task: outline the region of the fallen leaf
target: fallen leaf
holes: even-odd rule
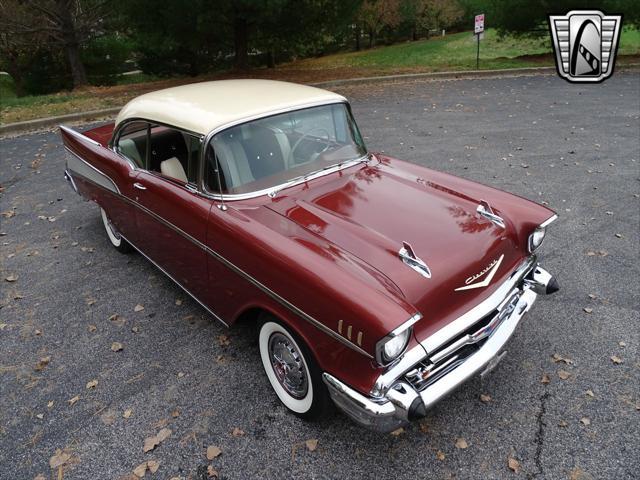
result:
[[[316,450],[318,445],[318,440],[316,439],[309,439],[305,441],[305,444],[308,451],[312,452]]]
[[[616,233],[615,236],[617,238],[623,238],[623,235],[619,233]]]
[[[585,307],[584,309],[583,307],[584,312],[589,313],[587,314],[591,314],[593,311],[593,309],[589,307]]]
[[[574,364],[573,363],[573,361],[569,359],[564,357],[557,353],[554,353],[552,357],[554,362],[557,363],[562,362],[568,365]]]
[[[134,307],[134,311],[137,312],[139,312],[144,310],[144,306],[140,304],[138,304]]]
[[[170,436],[172,432],[169,428],[164,428],[159,431],[157,435],[158,443],[160,443],[165,440]]]
[[[15,282],[17,280],[18,276],[14,274],[11,274],[4,278],[8,282]]]
[[[68,404],[71,406],[75,404],[80,398],[80,396],[78,395],[68,400]]]
[[[98,385],[98,381],[99,380],[95,379],[90,381],[86,384],[86,389],[90,389],[94,388]]]
[[[39,419],[43,419],[44,417],[44,415],[42,414],[36,414],[36,417]]]
[[[622,364],[623,362],[623,360],[619,357],[615,355],[614,355],[610,357],[613,363],[616,364]]]
[[[176,409],[171,412],[171,416],[172,418],[176,418],[180,415],[180,411],[177,409]]]
[[[569,474],[569,480],[587,480],[591,478],[592,477],[587,474],[586,474],[584,470],[583,470],[579,467],[574,467]]]
[[[151,473],[155,473],[159,468],[160,463],[159,462],[159,461],[154,460],[150,460],[147,462],[147,466],[149,470]]]
[[[90,324],[89,326],[88,324],[88,331],[92,333],[96,331],[97,329],[98,328],[94,325]]]
[[[558,373],[559,379],[560,377],[563,381],[564,380],[568,379],[571,375],[571,373],[564,370],[559,370]]]
[[[48,408],[52,408],[54,405],[54,401],[49,401],[47,405]]]
[[[44,369],[49,363],[51,359],[50,355],[45,357],[43,357],[39,360],[34,368],[36,371],[40,371]]]
[[[580,419],[580,421],[583,425],[587,426],[591,424],[590,418],[584,417]]]
[[[621,341],[617,343],[619,344],[618,345],[623,348],[626,347],[627,344],[625,343],[627,342]]]
[[[563,427],[564,428],[568,426],[568,423],[566,421],[562,420],[558,423],[559,428],[560,427]]]
[[[590,397],[594,397],[595,396],[593,391],[589,389],[589,390],[586,391],[585,394]]]
[[[139,478],[143,478],[145,475],[147,468],[147,462],[144,462],[136,467],[133,471],[134,475]]]
[[[145,453],[152,450],[167,438],[171,435],[171,430],[167,428],[163,428],[154,436],[146,438],[144,442],[143,450]]]
[[[51,469],[56,469],[62,466],[66,463],[71,459],[71,453],[57,449],[55,454],[50,458],[49,463]]]
[[[212,467],[214,466],[209,465],[207,468],[207,474],[209,478],[218,478],[218,472]]]
[[[518,473],[518,472],[520,468],[520,463],[515,459],[511,457],[509,457],[508,460],[508,466],[513,472]]]
[[[441,461],[445,460],[445,454],[441,451],[439,449],[436,453],[436,458]]]
[[[123,349],[123,345],[121,343],[117,342],[113,342],[111,346],[111,350],[115,352],[121,351]]]
[[[468,448],[468,444],[464,438],[458,438],[455,444],[456,448],[461,449],[466,449]]]
[[[34,476],[34,480],[47,480],[45,476],[43,476],[45,475],[41,473],[39,474],[35,477]]]
[[[389,433],[393,436],[399,436],[405,432],[404,428],[402,427],[401,427]]]
[[[218,337],[218,341],[221,346],[226,346],[230,345],[230,341],[228,337],[225,335],[221,335]]]
[[[486,394],[481,394],[480,397],[481,402],[486,403],[488,403],[492,401],[492,397],[490,395]]]
[[[130,418],[133,412],[132,409],[126,409],[123,413],[122,417],[126,419]]]
[[[219,447],[215,446],[208,446],[206,452],[206,457],[208,460],[212,460],[217,457],[222,453],[222,451]]]
[[[180,306],[182,305],[183,301],[183,300],[179,298],[175,300],[175,305]]]
[[[589,296],[588,297],[591,299],[595,299],[597,298],[595,294],[591,293],[587,295]]]
[[[96,300],[93,298],[90,298],[86,299],[86,303],[89,307],[90,306],[96,303]]]
[[[430,429],[429,427],[429,423],[426,421],[424,420],[419,422],[419,427],[421,432],[424,433],[428,433]]]
[[[178,378],[181,378],[185,376],[186,375],[182,372],[179,372],[177,375]]]
[[[232,434],[234,437],[238,437],[246,435],[245,434],[245,433],[242,429],[235,427],[232,432]]]
[[[548,374],[544,373],[542,376],[541,381],[542,384],[549,384],[550,382],[550,378]]]

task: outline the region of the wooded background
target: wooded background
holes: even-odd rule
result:
[[[213,71],[270,67],[289,60],[348,50],[358,50],[379,45],[426,38],[443,30],[459,31],[472,29],[474,14],[486,13],[486,26],[497,28],[501,34],[548,35],[546,19],[548,13],[564,13],[573,8],[584,8],[584,2],[571,0],[187,0],[0,0],[0,69],[11,74],[17,95],[48,93],[88,85],[110,85],[122,72],[139,69],[155,76],[196,75]],[[624,13],[624,26],[637,28],[640,21],[640,2],[636,0],[592,0],[588,7],[601,9],[607,14]]]

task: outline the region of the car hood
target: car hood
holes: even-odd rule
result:
[[[398,288],[398,294],[422,313],[423,319],[417,329],[432,331],[452,313],[464,313],[465,309],[489,295],[525,256],[515,228],[497,205],[491,207],[505,219],[506,228],[499,227],[476,212],[480,199],[445,185],[417,175],[410,170],[402,168],[402,163],[372,161],[369,165],[350,168],[322,182],[280,194],[268,207],[304,228],[358,257],[390,279]],[[417,256],[427,264],[431,272],[431,278],[426,278],[407,266],[398,256],[404,242],[410,244]]]

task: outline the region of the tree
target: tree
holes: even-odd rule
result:
[[[100,26],[108,12],[106,7],[109,0],[36,0],[10,1],[2,0],[0,4],[0,26],[4,34],[16,38],[7,42],[17,45],[39,47],[44,43],[51,49],[59,48],[64,51],[69,68],[72,75],[74,88],[87,84],[87,75],[80,54],[80,48],[93,36],[97,35],[100,31]]]
[[[401,22],[400,9],[400,0],[365,0],[360,8],[358,15],[358,19],[366,30],[369,36],[369,48],[375,46],[376,40],[381,31],[386,27],[395,27]]]

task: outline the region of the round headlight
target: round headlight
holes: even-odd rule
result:
[[[404,350],[409,340],[410,336],[411,329],[409,328],[391,338],[384,343],[383,350],[383,359],[387,362],[395,360]]]
[[[537,227],[534,231],[529,237],[528,244],[529,253],[533,253],[542,243],[544,239],[546,233],[546,229],[541,227]]]

